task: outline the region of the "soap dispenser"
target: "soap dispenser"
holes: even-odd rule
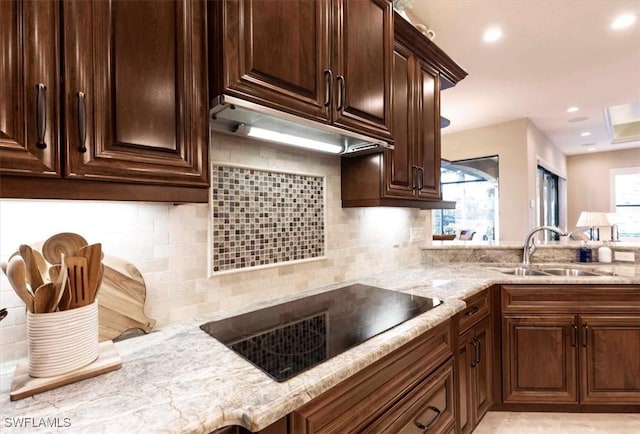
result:
[[[587,245],[586,241],[583,241],[581,246],[578,252],[578,258],[579,262],[592,262],[592,252],[590,248]]]
[[[612,261],[612,252],[611,248],[607,245],[607,241],[604,241],[603,245],[598,248],[598,262],[603,263],[611,263]]]

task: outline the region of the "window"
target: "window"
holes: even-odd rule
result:
[[[456,238],[461,239],[461,233],[463,239],[484,240],[496,240],[498,236],[497,232],[498,224],[497,220],[498,210],[498,156],[492,156],[465,160],[448,162],[443,160],[441,170],[441,188],[443,200],[456,202],[456,210],[434,210],[432,214],[432,229],[434,235],[456,235]]]
[[[559,226],[559,177],[541,166],[537,167],[537,192],[536,196],[537,222],[537,226]],[[558,240],[560,235],[547,231],[543,231],[545,240]]]
[[[631,238],[640,238],[640,168],[631,168],[627,169],[612,169],[613,192],[615,216],[614,220],[618,225],[618,232],[620,239]]]

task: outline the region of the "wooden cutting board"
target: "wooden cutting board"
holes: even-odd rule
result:
[[[115,346],[112,341],[107,341],[99,343],[99,356],[95,361],[86,366],[65,374],[52,377],[36,378],[29,376],[28,362],[18,364],[15,371],[11,387],[10,400],[15,401],[49,390],[119,369],[122,365],[121,359]]]
[[[140,329],[147,333],[151,331],[156,321],[146,316],[144,312],[144,306],[146,298],[146,286],[142,274],[134,265],[117,257],[105,254],[103,259],[104,271],[103,280],[96,297],[99,301],[99,341],[111,340],[131,329]]]

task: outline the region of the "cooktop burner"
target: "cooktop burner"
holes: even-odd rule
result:
[[[276,380],[283,381],[407,320],[427,311],[442,303],[439,299],[435,299],[412,295],[360,284],[355,284],[345,287],[229,318],[202,324],[201,328]]]

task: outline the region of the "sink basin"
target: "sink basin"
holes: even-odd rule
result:
[[[610,274],[608,273],[569,267],[532,268],[520,266],[514,267],[490,267],[490,269],[501,272],[500,273],[517,276],[559,276],[576,277],[605,276]]]
[[[573,268],[546,268],[541,270],[545,272],[545,273],[558,276],[568,276],[572,277],[583,276],[602,276],[608,274],[591,271]]]
[[[542,271],[525,267],[509,267],[507,268],[490,268],[496,271],[506,274],[518,276],[548,276],[549,274]]]

